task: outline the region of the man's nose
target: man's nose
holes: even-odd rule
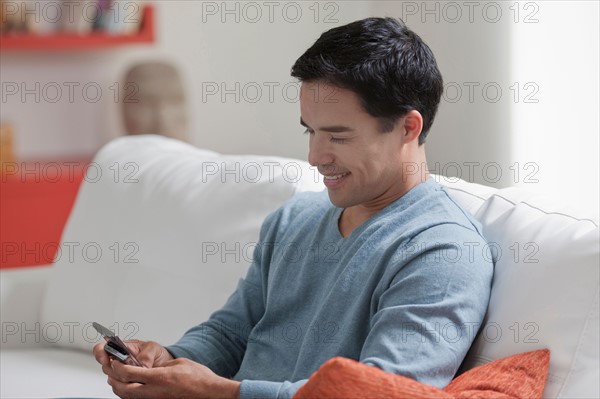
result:
[[[328,143],[321,134],[321,136],[314,132],[309,141],[309,146],[308,161],[310,165],[316,167],[320,165],[324,165],[333,163],[334,159],[333,155],[330,150]]]

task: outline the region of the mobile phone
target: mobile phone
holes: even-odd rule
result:
[[[96,322],[92,322],[92,326],[102,335],[106,342],[104,349],[108,354],[125,364],[141,367],[145,367],[138,360],[130,351],[124,342],[116,335],[112,331]]]

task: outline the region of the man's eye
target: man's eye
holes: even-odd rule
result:
[[[346,139],[343,139],[331,137],[330,140],[330,142],[334,143],[341,144],[346,142]]]
[[[303,133],[304,134],[313,134],[314,132],[307,128]]]

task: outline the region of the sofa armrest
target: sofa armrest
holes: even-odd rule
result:
[[[2,330],[2,348],[17,348],[46,345],[50,342],[47,338],[53,339],[48,334],[56,335],[55,328],[51,332],[40,324],[40,317],[41,303],[47,280],[51,270],[51,266],[35,266],[37,267],[20,268],[0,271],[0,294],[1,298],[0,305],[0,318]]]

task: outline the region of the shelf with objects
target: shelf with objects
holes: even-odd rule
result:
[[[91,160],[92,154],[78,154],[59,159],[19,159],[13,145],[18,140],[13,140],[18,121],[10,121],[3,113],[0,125],[0,193],[0,269],[50,265],[57,257],[68,255],[68,250],[59,246],[60,239]],[[4,2],[0,0],[0,49],[3,65],[13,57],[5,57],[6,53],[16,54],[40,53],[44,57],[49,56],[46,52],[71,53],[114,49],[126,45],[146,44],[150,45],[155,42],[155,7],[147,3],[141,4],[131,0],[125,3],[100,0],[90,0],[88,4],[101,4],[105,7],[121,6],[118,18],[106,11],[112,21],[83,21],[90,24],[85,28],[68,26],[61,19],[52,26],[35,27],[16,7],[24,7],[28,4],[61,4],[57,2]],[[133,11],[132,4],[137,8]]]
[[[117,34],[105,31],[92,31],[86,34],[67,32],[59,32],[47,34],[31,33],[3,33],[0,37],[0,51],[4,52],[9,51],[27,51],[46,50],[69,51],[92,50],[96,49],[113,47],[122,45],[152,43],[155,41],[155,10],[152,5],[148,4],[141,9],[141,17],[139,28],[136,32],[126,34],[122,33]]]

